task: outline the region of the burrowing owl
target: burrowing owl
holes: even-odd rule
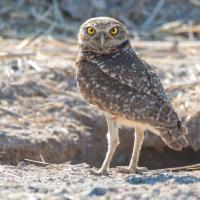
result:
[[[161,137],[166,144],[171,148],[175,150],[181,150],[188,145],[185,135],[187,134],[187,128],[183,126],[179,118],[167,97],[159,79],[156,74],[148,64],[139,58],[131,47],[130,41],[127,34],[126,28],[118,21],[112,18],[106,17],[96,17],[89,20],[82,24],[78,36],[78,41],[80,49],[76,64],[77,66],[77,80],[80,91],[86,100],[90,103],[95,105],[104,112],[107,120],[108,128],[108,150],[104,161],[99,173],[105,173],[109,167],[112,157],[119,142],[118,129],[121,126],[135,127],[135,139],[132,156],[129,166],[120,168],[122,172],[138,173],[146,169],[138,167],[138,160],[144,136],[144,131],[148,129]]]

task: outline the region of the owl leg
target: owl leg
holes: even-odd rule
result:
[[[135,128],[135,139],[134,144],[133,151],[129,166],[127,167],[118,167],[119,172],[126,173],[139,173],[139,174],[145,171],[147,171],[147,168],[143,167],[138,167],[138,162],[141,149],[144,137],[144,131],[137,128]]]
[[[98,172],[96,172],[94,173],[100,175],[102,174],[106,174],[108,173],[108,169],[114,153],[119,143],[118,128],[117,123],[111,118],[107,117],[108,132],[107,134],[108,146],[108,150],[104,161],[102,165],[102,166]]]

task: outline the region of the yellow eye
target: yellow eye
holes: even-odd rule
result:
[[[93,34],[94,36],[95,31],[92,27],[88,27],[87,29],[87,33],[92,36]]]
[[[118,29],[119,28],[115,27],[110,30],[110,34],[114,36],[115,35],[117,35],[118,31]]]

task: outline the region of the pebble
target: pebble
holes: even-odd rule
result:
[[[101,187],[95,187],[91,189],[91,191],[88,196],[102,196],[106,194],[107,190],[105,188]]]

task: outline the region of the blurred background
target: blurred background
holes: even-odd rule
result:
[[[90,17],[103,16],[108,16],[116,18],[126,25],[131,39],[132,46],[141,57],[151,64],[159,76],[174,106],[189,130],[188,138],[190,146],[182,152],[176,152],[170,149],[156,136],[151,133],[147,132],[145,136],[145,143],[142,150],[141,163],[151,169],[158,168],[186,165],[200,162],[199,152],[200,148],[200,65],[200,0],[194,0],[76,0],[45,0],[41,1],[31,0],[0,0],[0,163],[7,163],[16,165],[25,158],[37,160],[41,160],[41,155],[47,163],[60,163],[71,160],[75,163],[87,162],[92,166],[100,166],[107,150],[105,136],[107,129],[103,114],[94,107],[85,102],[76,88],[75,71],[75,60],[78,52],[77,39],[77,33],[81,24]],[[132,149],[133,141],[133,130],[127,129],[122,129],[120,135],[122,142],[114,159],[112,165],[122,165],[128,163]]]
[[[199,33],[200,31],[199,23],[200,15],[200,4],[199,0],[181,0],[183,1],[173,0],[103,0],[46,0],[42,1],[26,0],[2,0],[0,4],[0,12],[1,16],[0,27],[2,37],[20,39],[32,36],[33,37],[37,37],[43,35],[53,35],[61,39],[65,39],[69,37],[74,38],[78,30],[81,23],[87,19],[98,16],[110,16],[116,18],[125,24],[129,30],[130,36],[134,36],[136,41],[141,39],[150,40],[168,40],[172,39],[183,40],[198,40],[200,37]]]

